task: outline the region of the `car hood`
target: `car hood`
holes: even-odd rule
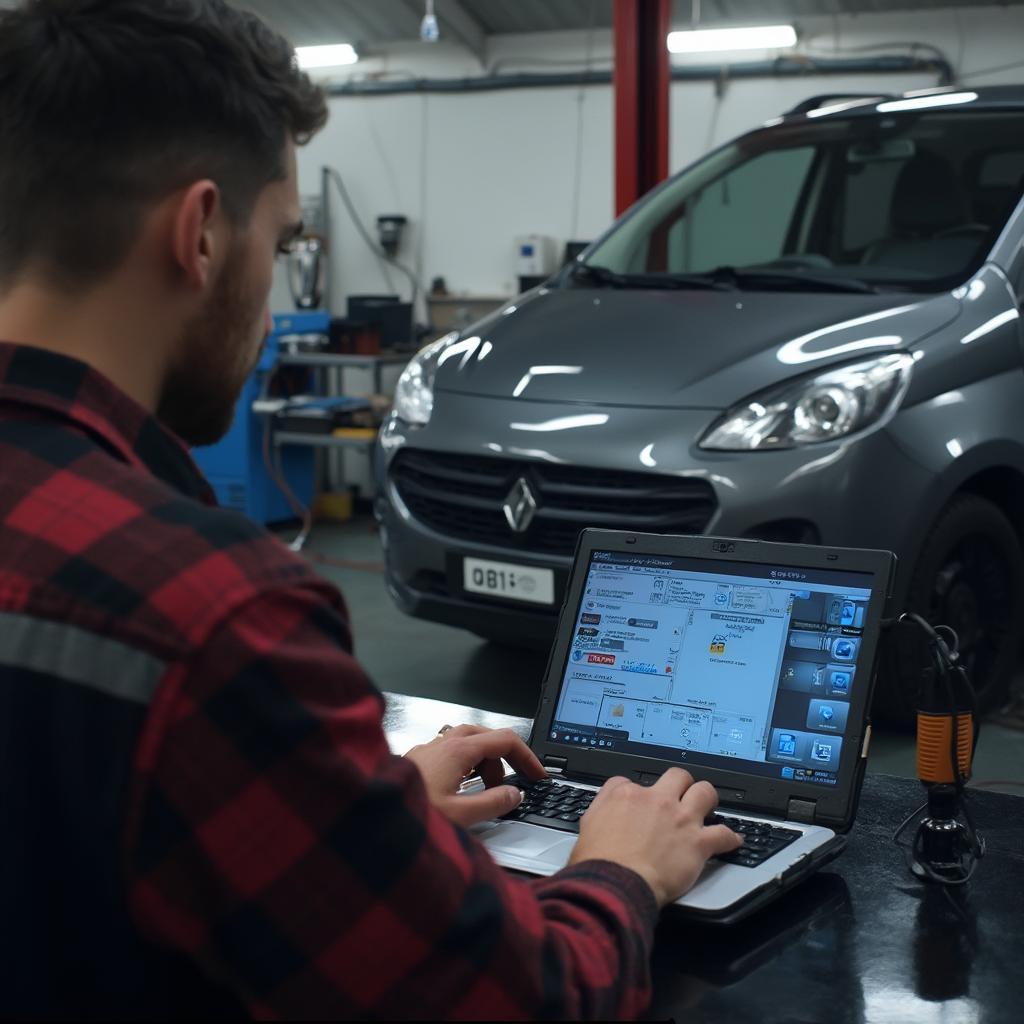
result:
[[[960,303],[948,293],[936,296],[730,291],[623,291],[571,288],[534,291],[475,325],[445,355],[437,369],[435,390],[530,401],[656,407],[722,409],[767,386],[837,363],[916,344],[960,315]]]

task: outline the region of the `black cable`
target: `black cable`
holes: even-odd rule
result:
[[[356,228],[367,245],[378,257],[383,257],[381,252],[365,227],[353,203],[350,195],[339,172],[335,168],[327,167],[325,169],[336,187]]]
[[[945,689],[951,713],[950,748],[950,764],[958,797],[962,794],[966,779],[961,771],[959,755],[960,712],[951,678],[945,664],[950,655],[947,647],[941,651],[938,645],[943,643],[936,632],[935,649],[935,657],[939,676]]]
[[[340,174],[335,168],[325,167],[324,169],[335,186],[358,233],[381,265],[381,269],[388,287],[393,292],[394,286],[387,269],[385,255],[375,242],[363,223]]]
[[[927,800],[909,814],[893,833],[892,840],[903,852],[911,873],[945,886],[957,886],[965,884],[973,875],[978,860],[984,851],[984,842],[974,831],[973,824],[965,805],[961,805],[970,825],[970,837],[972,841],[972,853],[975,849],[974,838],[980,845],[980,852],[975,853],[963,876],[959,878],[950,878],[933,871],[921,858],[922,835],[919,831],[912,844],[906,848],[899,840],[909,824],[920,816],[928,807]]]
[[[837,54],[860,53],[883,50],[898,49],[908,49],[913,57],[919,51],[930,52],[934,58],[949,64],[949,59],[945,52],[940,48],[931,44],[918,41],[909,41],[896,40],[887,42],[850,46],[837,47],[817,46],[808,46],[805,52],[809,56],[815,56],[814,51],[821,51],[818,56],[829,56]]]
[[[976,852],[972,841],[971,858],[966,867],[960,866],[964,873],[959,877],[951,877],[940,874],[932,869],[923,859],[923,834],[919,831],[911,848],[913,855],[911,866],[912,872],[944,887],[961,886],[967,884],[973,876],[980,858],[985,849],[982,842],[980,852]],[[968,838],[973,840],[975,836],[972,832]]]
[[[385,259],[405,276],[409,280],[411,287],[411,297],[410,302],[413,309],[413,316],[415,316],[416,304],[419,296],[420,288],[420,284],[413,271],[405,265],[399,261],[396,257],[385,255]]]
[[[945,689],[952,720],[950,743],[950,766],[958,804],[966,822],[962,827],[968,843],[967,851],[959,856],[962,877],[953,877],[935,872],[923,858],[923,833],[920,827],[911,846],[905,849],[899,840],[907,826],[928,806],[928,802],[920,806],[903,821],[893,834],[893,841],[904,850],[912,873],[944,886],[958,886],[966,884],[972,877],[978,862],[985,852],[985,841],[978,833],[969,808],[965,790],[969,775],[961,772],[959,760],[960,707],[953,681],[954,673],[959,680],[969,700],[973,726],[971,758],[972,762],[980,731],[977,724],[977,699],[965,670],[959,663],[959,638],[955,630],[945,625],[933,627],[922,617],[914,613],[903,613],[896,622],[911,621],[927,635],[933,668]]]
[[[929,649],[937,677],[944,684],[952,716],[951,743],[951,759],[950,764],[958,794],[962,794],[967,778],[961,774],[959,763],[959,723],[960,715],[950,673],[956,672],[964,686],[970,702],[974,734],[972,738],[972,761],[980,731],[977,721],[976,697],[964,670],[959,664],[959,637],[952,627],[941,625],[933,627],[921,616],[915,613],[904,613],[897,621],[911,621],[918,625],[929,639]]]
[[[368,247],[378,259],[396,268],[409,280],[412,290],[411,303],[414,318],[420,290],[420,284],[415,274],[407,267],[383,249],[374,240],[363,223],[348,191],[340,172],[330,166],[325,168],[330,179],[334,184],[356,229]],[[388,278],[389,288],[393,286]]]
[[[899,844],[899,839],[903,832],[913,819],[917,817],[928,805],[926,801],[910,813],[896,829],[892,837],[893,842]]]

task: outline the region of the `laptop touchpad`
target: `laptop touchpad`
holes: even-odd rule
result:
[[[519,856],[538,859],[561,866],[566,863],[577,838],[577,836],[516,822],[502,822],[493,828],[477,835],[489,849]]]

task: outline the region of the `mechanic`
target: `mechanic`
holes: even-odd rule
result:
[[[28,0],[0,13],[0,688],[2,978],[0,1012],[7,1017],[620,1017],[640,1014],[650,998],[649,956],[657,910],[692,885],[708,857],[739,845],[731,830],[702,824],[716,803],[715,789],[674,768],[649,789],[612,779],[586,814],[573,864],[552,878],[526,883],[501,871],[464,827],[514,809],[522,794],[502,782],[501,757],[526,776],[542,776],[541,764],[513,733],[460,726],[401,757],[390,754],[382,728],[383,699],[355,660],[342,596],[271,535],[234,512],[219,509],[186,448],[221,438],[271,325],[266,307],[275,257],[301,231],[295,152],[326,123],[326,98],[295,65],[291,46],[257,19],[218,0]],[[489,786],[473,796],[456,796],[460,779],[476,768]]]

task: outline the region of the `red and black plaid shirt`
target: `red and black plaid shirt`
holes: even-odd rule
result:
[[[342,596],[266,532],[214,502],[182,444],[107,380],[76,360],[4,343],[0,348],[0,680],[4,843],[19,828],[25,841],[3,886],[21,885],[25,922],[5,920],[34,958],[69,964],[92,958],[81,998],[103,1002],[104,974],[116,978],[124,942],[102,949],[104,931],[53,922],[70,903],[84,898],[97,922],[124,912],[126,933],[152,956],[184,961],[258,1017],[506,1018],[635,1016],[647,1006],[655,904],[640,877],[609,862],[585,862],[544,880],[524,883],[502,872],[474,839],[432,809],[415,765],[390,753],[381,727],[382,698],[354,659]],[[46,928],[28,918],[47,901],[41,869],[54,885]],[[107,846],[95,836],[116,825],[122,860]],[[68,984],[53,967],[52,985]]]

